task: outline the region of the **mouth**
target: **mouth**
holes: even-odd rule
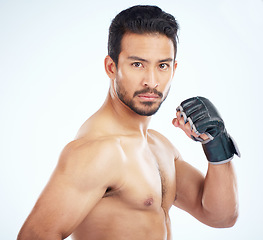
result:
[[[144,94],[139,94],[136,96],[140,99],[145,102],[149,101],[150,102],[158,100],[160,97],[160,96],[156,94],[146,93],[142,93]]]
[[[138,97],[141,100],[145,102],[150,102],[157,101],[157,100],[162,98],[163,94],[155,89],[149,90],[151,89],[143,89],[145,90],[138,91],[134,93],[134,97]]]

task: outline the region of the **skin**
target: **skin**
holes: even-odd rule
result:
[[[172,239],[169,215],[169,209],[174,205],[188,212],[203,223],[213,227],[232,227],[237,217],[237,199],[235,175],[231,162],[215,166],[209,164],[206,176],[202,175],[199,171],[184,161],[175,147],[163,136],[147,127],[151,117],[139,115],[125,103],[132,102],[132,108],[145,114],[157,110],[169,91],[171,83],[177,64],[174,60],[174,50],[172,41],[165,36],[157,34],[125,34],[122,42],[122,50],[119,57],[118,68],[108,55],[105,59],[105,69],[110,79],[110,89],[105,102],[101,108],[82,125],[75,140],[69,143],[62,152],[56,168],[48,183],[22,228],[18,236],[19,240],[48,239],[52,240],[63,239],[72,234],[72,238],[76,240],[95,240],[99,239],[110,240],[132,239],[143,240],[147,239],[166,240]],[[182,129],[188,137],[192,134],[189,123],[185,124],[179,113],[173,121],[174,126]],[[145,91],[134,96],[135,91]],[[156,94],[156,90],[162,94]],[[206,138],[205,134],[200,137]]]

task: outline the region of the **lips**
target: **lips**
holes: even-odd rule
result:
[[[137,97],[139,97],[141,100],[146,101],[154,101],[160,98],[160,96],[156,94],[145,93],[143,94],[138,94]]]
[[[139,94],[138,97],[145,98],[159,98],[159,95],[153,94]]]
[[[149,100],[155,100],[159,98],[162,98],[163,96],[163,94],[155,89],[144,89],[140,91],[136,91],[134,94],[134,97],[136,97],[136,96],[142,99]]]

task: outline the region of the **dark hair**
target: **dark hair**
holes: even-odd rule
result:
[[[121,51],[121,42],[123,37],[125,33],[135,33],[139,34],[150,33],[159,33],[165,35],[172,40],[174,47],[175,53],[175,57],[177,50],[177,40],[178,38],[177,33],[179,26],[177,22],[173,16],[163,11],[157,6],[141,5],[137,5],[122,11],[113,19],[109,29],[108,46],[108,54],[113,60],[117,67],[119,55]]]

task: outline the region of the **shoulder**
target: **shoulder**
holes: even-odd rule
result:
[[[89,156],[91,157],[95,155],[97,156],[100,155],[106,155],[110,153],[112,154],[116,153],[116,151],[120,146],[120,142],[118,138],[110,137],[100,137],[102,138],[91,139],[85,138],[81,138],[73,141],[67,144],[62,151],[62,156],[67,158],[74,157],[74,158],[78,157],[82,158],[88,155]]]
[[[162,146],[163,147],[167,150],[172,152],[176,157],[179,153],[175,146],[173,145],[171,141],[162,134],[154,130],[150,129],[148,130],[149,136],[154,145],[158,146]]]
[[[154,137],[154,138],[159,140],[165,143],[168,143],[172,145],[172,144],[164,135],[157,131],[152,129],[149,129],[148,132],[150,136]]]
[[[91,139],[87,139],[83,138],[81,139],[75,140],[67,144],[62,151],[58,163],[57,168],[67,174],[82,175],[87,175],[91,176],[95,174],[102,174],[113,175],[119,170],[122,165],[123,161],[123,156],[121,147],[118,138],[109,138]]]

